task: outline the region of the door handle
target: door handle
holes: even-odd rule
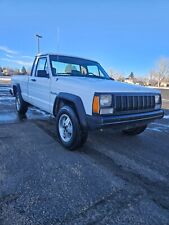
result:
[[[37,79],[32,79],[30,80],[35,82],[36,80]]]

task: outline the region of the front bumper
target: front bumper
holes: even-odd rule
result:
[[[161,109],[159,110],[149,112],[132,114],[125,115],[121,115],[101,116],[94,116],[96,115],[89,116],[87,117],[88,125],[89,129],[93,130],[94,129],[98,129],[111,126],[121,128],[137,126],[145,125],[155,120],[155,119],[159,119],[163,117],[164,115],[164,111]]]

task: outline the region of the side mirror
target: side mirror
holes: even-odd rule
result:
[[[37,70],[37,77],[40,77],[49,78],[49,74],[47,74],[46,70]]]

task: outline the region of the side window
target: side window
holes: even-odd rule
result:
[[[48,72],[47,63],[47,58],[43,57],[45,58],[39,58],[36,69],[36,76],[38,76],[37,71],[40,70],[46,70],[44,71]]]

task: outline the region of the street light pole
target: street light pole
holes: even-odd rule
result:
[[[38,55],[40,52],[40,38],[42,38],[42,36],[37,34],[36,34],[38,45]]]

